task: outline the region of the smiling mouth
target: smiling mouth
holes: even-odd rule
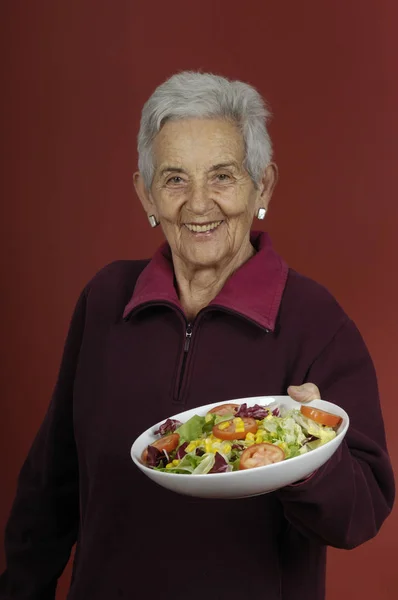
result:
[[[199,233],[203,233],[211,231],[217,228],[223,222],[221,219],[220,221],[216,221],[204,224],[199,225],[199,224],[186,223],[184,224],[186,228],[192,232]]]

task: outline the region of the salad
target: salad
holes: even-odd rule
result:
[[[282,406],[273,405],[248,407],[246,403],[242,404],[226,403],[213,408],[204,416],[195,415],[184,423],[174,419],[167,419],[154,433],[160,437],[143,450],[141,460],[146,466],[161,471],[179,474],[207,474],[228,472],[249,469],[275,463],[301,455],[315,449],[336,437],[338,427],[342,420],[340,416],[303,404],[300,409],[287,409]]]

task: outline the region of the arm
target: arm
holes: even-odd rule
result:
[[[386,446],[384,427],[378,393],[377,381],[372,361],[361,336],[352,321],[347,320],[327,346],[312,364],[305,379],[316,384],[321,391],[321,398],[342,406],[350,416],[350,426],[342,445],[326,464],[307,480],[302,483],[284,488],[277,493],[283,504],[286,517],[300,533],[320,543],[336,547],[350,549],[374,537],[391,511],[395,495],[394,477]]]
[[[55,598],[57,580],[64,569],[76,540],[79,522],[78,475],[78,462],[73,430],[72,400],[74,379],[84,327],[85,311],[85,296],[83,292],[78,302],[73,315],[65,346],[59,374],[49,408],[19,475],[17,490],[5,534],[5,545],[7,568],[0,578],[0,600],[18,599],[29,600],[51,600]]]

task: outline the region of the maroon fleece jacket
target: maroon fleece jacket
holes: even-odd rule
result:
[[[176,293],[170,251],[165,244],[150,261],[115,261],[96,274],[82,292],[73,315],[58,378],[48,411],[22,468],[5,536],[7,568],[0,578],[0,600],[53,600],[57,581],[68,560],[73,544],[77,542],[69,600],[114,600],[123,599],[240,600],[253,597],[274,600],[323,600],[325,592],[326,546],[351,549],[374,537],[391,511],[394,499],[394,478],[387,450],[375,372],[369,353],[356,326],[324,287],[288,268],[272,248],[268,235],[254,232],[251,239],[258,253],[233,274],[217,297],[199,313],[192,325],[192,336],[187,338],[187,323]],[[323,398],[344,407],[352,421],[344,442],[334,456],[308,480],[265,495],[239,500],[207,500],[175,494],[156,485],[138,470],[130,458],[131,443],[143,430],[177,412],[213,402],[258,395],[284,395],[289,385],[315,382]]]

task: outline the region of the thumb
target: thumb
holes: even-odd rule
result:
[[[319,388],[314,384],[309,382],[298,386],[294,386],[292,385],[288,387],[287,391],[290,397],[294,400],[298,402],[308,402],[312,400],[321,398]]]

